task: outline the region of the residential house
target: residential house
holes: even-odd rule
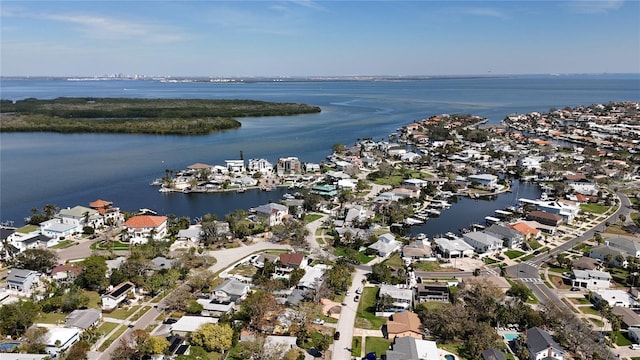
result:
[[[44,343],[46,347],[46,351],[53,359],[62,352],[67,350],[74,344],[80,340],[79,336],[80,332],[79,329],[71,328],[50,327],[44,337]]]
[[[7,280],[7,285],[8,289],[14,289],[19,291],[26,292],[30,291],[32,288],[38,284],[40,273],[36,271],[25,269],[21,269],[13,268],[8,271]]]
[[[53,239],[45,235],[38,233],[32,233],[26,234],[15,232],[10,238],[10,243],[18,252],[22,252],[28,249],[39,248],[44,248],[54,246],[59,243],[57,239]]]
[[[595,291],[591,299],[592,303],[597,303],[599,301],[606,301],[611,308],[616,306],[636,309],[640,307],[640,303],[638,303],[637,298],[631,293],[627,291],[614,289],[600,289]]]
[[[96,309],[76,309],[69,314],[66,318],[65,323],[65,327],[70,328],[75,328],[83,331],[96,326],[102,318],[102,314],[100,310]]]
[[[64,264],[66,265],[58,265],[52,268],[50,275],[52,279],[56,280],[58,282],[65,283],[69,283],[74,282],[77,277],[83,272],[83,268],[79,266],[74,266]]]
[[[80,232],[82,228],[86,226],[93,227],[94,229],[104,225],[104,219],[97,210],[82,206],[74,206],[76,207],[63,209],[59,211],[56,217],[62,220],[62,223],[75,225]]]
[[[197,299],[196,301],[204,307],[201,313],[202,316],[207,316],[219,318],[225,314],[229,314],[234,308],[236,302],[230,301],[223,301],[207,299]]]
[[[105,224],[118,224],[125,220],[120,211],[120,208],[113,206],[113,202],[108,201],[99,199],[94,201],[89,204],[90,208],[96,210],[104,219]]]
[[[272,263],[276,262],[279,258],[279,257],[280,256],[272,254],[262,253],[260,255],[255,258],[251,260],[251,263],[258,268],[264,268],[265,264],[267,261]]]
[[[278,268],[288,268],[290,272],[290,270],[297,268],[306,268],[307,263],[306,258],[303,253],[283,253],[279,255],[278,262]]]
[[[448,238],[434,238],[433,242],[435,243],[439,253],[443,257],[449,259],[453,258],[466,257],[471,257],[474,253],[474,248],[470,245],[466,243],[463,239],[459,238],[450,239]]]
[[[319,264],[307,268],[305,273],[298,283],[296,287],[302,290],[314,289],[318,287],[322,283],[325,272],[329,270],[330,266],[323,264]]]
[[[611,308],[612,314],[616,315],[621,318],[621,322],[622,328],[640,328],[640,315],[630,308],[624,307],[615,306]]]
[[[293,336],[280,336],[268,335],[265,339],[264,344],[264,348],[266,353],[272,356],[269,358],[278,358],[291,349],[298,348],[297,343],[297,337]]]
[[[242,173],[245,171],[244,160],[225,160],[225,165],[228,173]]]
[[[510,248],[514,248],[520,245],[524,242],[525,237],[522,233],[515,229],[497,224],[493,224],[483,232],[492,235],[503,240],[503,246]]]
[[[271,164],[268,160],[259,158],[261,159],[249,159],[248,163],[247,170],[252,173],[256,173],[258,172],[264,174],[264,175],[271,174],[273,170],[273,164]]]
[[[397,337],[404,337],[406,336],[418,339],[422,339],[423,334],[421,322],[417,314],[409,311],[402,312],[397,312],[390,316],[386,324],[387,339],[394,339]]]
[[[124,224],[126,231],[126,239],[133,245],[148,243],[149,238],[156,240],[162,240],[167,234],[167,222],[168,218],[166,216],[144,215],[137,215],[128,219]]]
[[[578,270],[576,268],[573,272],[572,282],[572,286],[585,288],[591,290],[607,289],[611,287],[612,277],[608,272],[605,272],[593,270]]]
[[[399,250],[401,246],[401,243],[395,240],[395,236],[390,233],[386,233],[379,236],[376,242],[368,246],[369,249],[373,249],[377,252],[378,256],[383,257],[383,258],[388,256],[392,253]]]
[[[563,360],[565,351],[551,336],[551,335],[541,328],[534,327],[527,330],[526,339],[526,343],[530,356],[529,360]]]
[[[199,243],[202,237],[203,232],[202,231],[202,227],[200,224],[190,225],[188,229],[183,229],[179,230],[175,241],[180,241],[191,242],[195,244]]]
[[[386,351],[386,360],[413,360],[417,359],[424,360],[439,360],[440,358],[439,352],[435,341],[430,341],[418,339],[411,337],[396,337],[391,345],[391,350]]]
[[[504,353],[496,349],[489,349],[485,350],[481,353],[482,357],[483,360],[506,360]]]
[[[540,230],[536,229],[536,228],[531,226],[525,222],[521,221],[516,223],[509,225],[509,227],[521,233],[523,236],[525,240],[529,240],[538,239],[540,236]]]
[[[171,335],[166,338],[169,343],[166,353],[171,359],[173,359],[178,356],[183,355],[189,355],[189,351],[190,345],[185,344],[186,339],[183,337],[175,335]]]
[[[450,294],[449,284],[442,282],[427,282],[425,283],[419,283],[415,288],[415,299],[417,303],[424,302],[432,302],[432,301],[449,303]]]
[[[379,297],[385,296],[390,296],[392,300],[392,308],[384,309],[384,311],[391,311],[395,312],[399,310],[404,310],[408,309],[412,306],[413,300],[413,289],[403,289],[393,285],[388,285],[384,284],[380,286]]]
[[[19,249],[12,245],[10,240],[11,236],[15,233],[16,229],[12,228],[4,227],[0,226],[0,259],[3,259],[11,257],[19,252]]]
[[[476,252],[480,254],[489,254],[497,252],[502,250],[503,243],[502,239],[492,235],[485,232],[470,232],[463,234],[463,240],[468,244],[473,247]]]
[[[265,220],[265,222],[268,226],[272,226],[277,225],[282,223],[285,218],[289,214],[289,210],[286,206],[276,203],[269,203],[255,208],[256,216]]]
[[[276,172],[278,176],[283,176],[291,174],[297,174],[301,172],[301,164],[300,160],[296,157],[284,157],[279,159],[276,166]]]
[[[536,221],[542,224],[552,226],[556,226],[560,225],[563,221],[563,217],[557,214],[549,213],[548,212],[535,210],[530,212],[527,216],[527,220]]]
[[[41,234],[42,234],[52,239],[55,239],[55,243],[50,246],[55,246],[58,242],[60,240],[70,237],[75,233],[81,231],[75,224],[69,223],[63,223],[61,218],[55,218],[43,222],[39,224]]]
[[[106,293],[101,296],[102,303],[102,307],[103,311],[111,311],[117,308],[119,304],[125,300],[129,296],[135,294],[135,285],[130,282],[123,282],[118,285],[110,291]]]
[[[533,200],[522,198],[518,199],[519,204],[526,204],[535,206],[538,211],[540,211],[552,214],[560,215],[563,221],[569,223],[577,216],[580,210],[579,204],[568,200],[547,201],[545,200]],[[552,224],[546,224],[549,225],[554,225]],[[540,221],[538,222],[545,223]]]
[[[573,260],[572,265],[572,269],[577,270],[595,270],[599,268],[601,263],[601,261],[596,259],[584,256],[580,257],[580,258]]]
[[[215,288],[213,294],[214,298],[221,301],[232,301],[234,302],[240,299],[244,299],[247,295],[250,288],[250,285],[239,281],[235,279],[227,279],[222,283]]]
[[[498,186],[498,177],[494,175],[490,174],[478,174],[476,175],[470,175],[466,178],[473,184],[476,184],[476,187],[481,189],[488,190],[495,190]]]
[[[173,335],[183,336],[187,336],[191,333],[195,331],[204,324],[211,323],[217,323],[219,319],[218,318],[198,316],[182,316],[179,320],[170,326],[170,333]]]
[[[403,260],[411,262],[418,260],[424,260],[432,257],[432,249],[428,242],[421,240],[415,240],[407,245],[403,246],[401,251]]]
[[[636,345],[640,344],[640,327],[631,327],[629,328],[628,329],[628,336],[632,343]]]
[[[629,256],[636,257],[640,257],[640,241],[637,241],[630,238],[620,237],[615,237],[604,240],[604,244],[614,248],[619,249],[625,252],[625,257]]]
[[[627,257],[631,255],[624,250],[620,248],[610,246],[605,244],[605,245],[598,246],[593,248],[589,251],[589,257],[598,261],[612,265],[621,267],[626,268],[628,265]]]

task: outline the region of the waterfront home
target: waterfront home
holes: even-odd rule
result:
[[[75,328],[81,331],[86,330],[97,325],[102,317],[101,311],[97,309],[76,309],[66,316],[65,321],[65,327],[70,328]]]
[[[556,227],[560,225],[563,221],[563,217],[557,214],[549,213],[544,211],[540,211],[536,210],[537,211],[531,211],[527,216],[527,220],[535,221],[545,225]]]
[[[46,352],[53,358],[70,348],[71,346],[80,340],[79,336],[80,332],[78,329],[72,328],[49,327],[47,332],[44,337],[43,342],[46,347]]]
[[[50,275],[52,279],[58,282],[63,283],[70,283],[74,282],[77,277],[83,272],[83,268],[79,266],[74,266],[65,264],[63,265],[58,265],[52,268]]]
[[[11,244],[10,237],[16,232],[16,228],[0,227],[0,259],[4,259],[9,258],[18,253],[20,251],[15,246]]]
[[[147,243],[149,238],[156,240],[162,240],[167,234],[167,216],[145,215],[136,215],[127,220],[124,224],[126,231],[125,239],[129,241],[132,245],[143,244]]]
[[[377,252],[378,256],[383,257],[383,258],[388,256],[392,253],[399,250],[401,246],[401,243],[395,240],[395,236],[391,233],[387,233],[379,236],[376,242],[368,246],[369,249],[373,249]]]
[[[463,239],[459,238],[450,239],[446,238],[434,238],[434,242],[438,250],[442,257],[450,259],[450,258],[467,257],[472,256],[474,252],[474,248],[465,242]]]
[[[197,224],[195,225],[190,225],[188,229],[183,229],[179,230],[175,241],[182,241],[191,242],[197,244],[201,240],[203,233],[201,224]]]
[[[97,210],[82,206],[77,206],[60,210],[55,217],[61,219],[62,223],[75,225],[80,231],[86,226],[93,227],[94,229],[104,225],[104,219]]]
[[[297,174],[301,172],[301,164],[300,160],[296,157],[282,157],[284,158],[279,158],[276,167],[276,172],[278,176],[284,176],[292,174]]]
[[[478,174],[474,175],[470,175],[466,178],[470,181],[472,185],[475,184],[475,187],[486,190],[492,190],[496,189],[498,185],[497,180],[498,182],[498,177],[494,175],[490,174]]]
[[[386,360],[408,360],[412,359],[431,360],[439,360],[441,357],[435,341],[430,341],[409,337],[396,337],[391,345],[391,349],[386,351]]]
[[[225,165],[227,172],[232,174],[245,172],[245,169],[244,160],[225,160]]]
[[[319,173],[321,170],[320,164],[316,163],[310,163],[310,162],[304,164],[304,170],[308,173]]]
[[[62,222],[62,219],[56,218],[39,223],[41,235],[42,234],[54,240],[57,245],[58,240],[70,237],[75,233],[82,231],[77,225],[68,223],[66,224]],[[54,244],[50,246],[56,246]]]
[[[328,197],[333,197],[337,196],[338,192],[335,186],[333,185],[314,185],[311,189],[311,193],[321,195],[319,196]]]
[[[134,296],[135,292],[135,285],[130,282],[123,282],[118,285],[110,291],[106,293],[101,296],[102,308],[103,311],[111,311],[116,309],[120,303],[124,301],[129,296]]]
[[[289,210],[286,206],[276,203],[269,203],[262,205],[258,206],[255,210],[256,217],[264,219],[266,225],[271,226],[281,224],[285,217],[289,215]]]
[[[534,200],[523,198],[518,199],[518,203],[524,205],[526,204],[535,206],[538,211],[542,211],[547,213],[559,215],[561,216],[562,221],[569,223],[577,216],[580,210],[579,204],[568,200],[558,200],[554,201],[538,200]],[[543,224],[545,222],[539,221]]]
[[[575,269],[577,270],[573,270],[572,285],[574,287],[580,287],[585,288],[589,290],[607,289],[611,287],[612,277],[608,272],[605,272],[593,270],[579,270]]]
[[[422,339],[423,334],[421,322],[417,314],[409,311],[405,311],[403,312],[397,312],[390,316],[386,324],[387,333],[386,334],[388,339],[393,339],[397,337],[404,337],[406,336],[418,339]]]
[[[537,327],[534,327],[527,330],[526,337],[526,345],[530,355],[529,360],[563,360],[565,351],[551,336],[551,335],[542,329]]]
[[[244,299],[247,295],[250,289],[250,285],[239,281],[235,279],[227,279],[222,283],[215,288],[213,292],[213,295],[216,300],[223,301],[230,301],[234,302],[238,300]]]
[[[427,282],[417,284],[415,291],[415,298],[417,303],[424,302],[442,302],[449,303],[450,293],[449,284],[442,282]]]
[[[264,175],[270,175],[273,171],[273,165],[269,161],[265,159],[260,158],[258,159],[249,159],[247,169],[251,173],[260,173]]]
[[[406,262],[411,262],[428,259],[432,257],[432,251],[431,247],[427,241],[421,240],[415,240],[409,244],[402,247],[402,259]]]
[[[40,272],[27,269],[21,269],[13,268],[8,271],[7,280],[7,288],[12,289],[23,292],[28,292],[39,283]]]
[[[89,204],[90,208],[96,210],[103,217],[106,224],[112,223],[113,224],[118,224],[125,220],[119,209],[121,208],[114,207],[112,202],[104,200],[99,199],[94,201]]]
[[[473,247],[475,251],[479,254],[489,254],[497,252],[502,250],[503,244],[503,240],[485,232],[469,232],[464,234],[463,235],[463,240],[468,244]]]
[[[22,252],[28,249],[39,248],[44,248],[54,246],[59,243],[58,239],[54,239],[42,234],[38,233],[31,233],[25,234],[17,231],[9,237],[9,244],[15,248],[18,252]]]
[[[525,237],[522,233],[512,228],[497,224],[493,224],[483,232],[492,235],[503,240],[503,246],[510,248],[514,248],[520,245],[524,242]]]
[[[519,232],[524,236],[523,240],[530,240],[539,239],[541,231],[530,225],[528,223],[523,221],[520,221],[509,225],[509,227]]]
[[[400,288],[396,286],[392,285],[382,284],[379,291],[378,298],[385,296],[389,296],[392,300],[391,308],[383,309],[383,312],[395,312],[401,310],[406,310],[412,307],[413,302],[414,294],[412,289],[408,289]]]

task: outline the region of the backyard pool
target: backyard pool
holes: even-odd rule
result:
[[[517,339],[519,336],[519,334],[515,333],[505,333],[507,334],[503,334],[503,336],[507,341],[511,341]]]
[[[447,360],[455,360],[455,356],[450,354],[446,354],[445,356],[444,354],[444,358]]]
[[[11,351],[15,348],[21,345],[21,343],[19,342],[3,342],[1,343],[0,344],[0,352],[7,352]]]

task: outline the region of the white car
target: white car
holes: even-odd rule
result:
[[[361,294],[362,292],[362,288],[358,288],[356,291],[356,294]]]
[[[313,320],[312,319],[312,323],[318,325],[324,325],[325,321],[323,319],[317,318]]]

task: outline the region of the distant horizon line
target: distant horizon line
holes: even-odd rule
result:
[[[640,75],[640,72],[577,72],[575,73],[504,73],[466,74],[428,75],[282,75],[278,76],[258,75],[240,75],[234,76],[212,75],[153,75],[131,74],[133,75],[119,73],[98,75],[0,75],[0,79],[60,79],[71,80],[75,79],[88,80],[96,79],[105,80],[152,80],[157,79],[194,80],[214,79],[229,80],[237,80],[248,79],[255,80],[259,79],[264,80],[333,80],[337,79],[348,80],[402,79],[422,79],[426,80],[431,79],[460,78],[483,78],[521,76],[565,76],[588,75]]]

